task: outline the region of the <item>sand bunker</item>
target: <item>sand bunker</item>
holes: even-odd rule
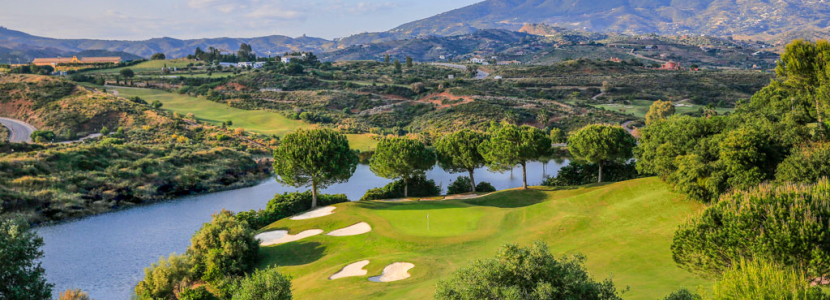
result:
[[[408,278],[411,276],[408,272],[408,270],[413,269],[415,265],[411,263],[400,262],[396,262],[385,267],[381,276],[374,276],[369,278],[369,281],[376,282],[389,282],[401,280]]]
[[[371,262],[368,260],[364,260],[362,261],[356,262],[348,265],[335,274],[329,277],[330,280],[338,279],[340,278],[358,276],[362,276],[366,275],[368,271],[363,268]]]
[[[264,246],[276,245],[296,241],[317,235],[322,234],[324,230],[316,229],[312,229],[301,232],[296,235],[290,235],[287,231],[283,230],[274,231],[262,233],[255,236],[255,238],[261,241],[261,245]]]
[[[370,232],[372,229],[369,224],[365,222],[361,222],[345,228],[335,230],[327,234],[329,236],[335,236],[337,237],[358,235]]]
[[[289,218],[292,220],[303,220],[316,218],[325,216],[333,214],[333,211],[337,208],[333,206],[328,206],[326,207],[318,208],[296,216]]]

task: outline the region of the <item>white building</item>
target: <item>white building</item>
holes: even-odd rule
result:
[[[290,63],[292,59],[302,60],[302,57],[296,56],[284,56],[281,58],[281,62],[284,63]]]
[[[480,64],[486,62],[486,60],[484,58],[476,56],[476,57],[471,58],[470,61],[472,63]]]
[[[237,67],[237,63],[221,62],[218,64],[222,67]]]

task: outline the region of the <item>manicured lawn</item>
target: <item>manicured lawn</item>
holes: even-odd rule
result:
[[[129,68],[136,72],[158,71],[160,73],[162,69],[165,65],[170,68],[176,67],[177,68],[182,68],[186,66],[191,63],[197,63],[193,60],[183,59],[173,59],[171,60],[151,60],[140,63],[133,66],[118,68],[99,70],[95,70],[86,73],[89,74],[115,74],[119,73],[122,69]]]
[[[157,100],[163,103],[162,109],[177,112],[183,116],[192,112],[198,120],[218,125],[222,122],[232,120],[234,128],[243,128],[248,131],[270,135],[274,134],[281,136],[301,128],[310,128],[314,125],[287,118],[281,114],[262,110],[246,110],[230,107],[226,105],[201,98],[151,89],[129,88],[114,87],[108,86],[109,91],[117,90],[122,97],[139,97],[150,103]],[[366,134],[357,135],[353,134],[348,136],[352,148],[364,151],[374,147],[377,143],[370,135]]]
[[[438,280],[450,276],[454,270],[470,265],[470,260],[493,257],[499,247],[507,243],[527,244],[536,240],[546,241],[555,255],[582,253],[587,257],[587,268],[597,280],[611,276],[620,291],[629,285],[631,290],[622,295],[626,299],[660,299],[675,290],[684,287],[696,290],[698,286],[710,284],[678,268],[671,258],[670,245],[673,234],[678,225],[703,207],[671,192],[669,186],[654,177],[624,182],[559,191],[538,187],[527,191],[517,190],[503,191],[480,199],[433,202],[357,202],[338,204],[334,214],[321,218],[298,221],[283,219],[262,230],[287,229],[293,234],[309,229],[322,229],[327,232],[364,221],[373,227],[372,233],[349,237],[314,236],[300,241],[261,248],[260,267],[273,264],[280,265],[283,272],[293,276],[295,299],[431,299]],[[369,276],[380,275],[384,266],[394,262],[409,262],[415,264],[408,279],[390,283],[374,283],[367,280]],[[348,264],[366,259],[370,260],[367,276],[345,278],[332,281],[327,278]],[[430,218],[429,231],[426,227],[427,213]]]
[[[602,107],[607,110],[611,110],[627,114],[631,114],[639,118],[645,118],[645,116],[653,102],[645,100],[633,100],[631,105],[619,104],[613,104],[593,105],[596,107]],[[675,109],[677,114],[681,114],[698,111],[698,109],[705,106],[690,103],[685,101],[681,106],[676,106]],[[716,108],[715,111],[719,114],[723,114],[734,111],[734,109],[728,108]]]

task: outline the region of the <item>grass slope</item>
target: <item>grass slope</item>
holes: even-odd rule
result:
[[[131,69],[135,72],[142,72],[155,71],[160,72],[163,67],[174,68],[172,67],[181,68],[186,67],[189,63],[194,63],[197,61],[185,59],[173,59],[171,60],[150,60],[143,62],[137,64],[132,66],[126,67],[96,70],[86,72],[87,75],[98,74],[117,74],[123,69]]]
[[[620,289],[630,285],[631,291],[623,295],[627,299],[658,299],[681,287],[695,288],[705,282],[678,268],[672,260],[670,250],[671,239],[675,228],[690,215],[703,207],[671,192],[668,186],[654,177],[625,182],[558,191],[538,187],[527,191],[511,190],[472,200],[432,202],[357,202],[338,204],[334,214],[326,217],[299,221],[283,219],[262,230],[289,229],[292,235],[308,229],[322,229],[328,232],[366,220],[374,229],[368,234],[349,237],[332,237],[321,235],[286,244],[261,248],[260,267],[275,264],[292,277],[296,299],[431,299],[438,279],[447,278],[454,270],[469,265],[471,260],[492,257],[500,246],[506,243],[526,244],[536,240],[546,241],[556,255],[581,253],[587,256],[587,267],[596,279],[612,277]],[[415,264],[411,278],[393,283],[372,283],[367,280],[368,276],[379,275],[384,267],[392,262],[410,262]],[[370,260],[367,276],[346,278],[333,281],[326,279],[346,265],[365,259]],[[431,219],[427,231],[427,214]]]
[[[107,90],[117,90],[122,97],[132,97],[137,96],[150,103],[157,99],[163,103],[162,109],[177,112],[183,116],[191,112],[201,121],[216,124],[229,120],[233,121],[233,128],[240,127],[253,132],[270,135],[274,134],[281,136],[301,128],[309,128],[315,126],[304,122],[289,119],[281,114],[262,110],[246,110],[235,108],[219,103],[200,98],[157,90],[151,89],[112,87],[107,86]],[[369,134],[350,134],[348,137],[351,147],[362,151],[374,148],[377,143]]]

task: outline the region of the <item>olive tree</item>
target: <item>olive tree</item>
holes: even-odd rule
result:
[[[309,130],[301,129],[282,138],[280,146],[274,152],[274,170],[277,181],[283,184],[296,187],[311,186],[312,196],[311,208],[315,208],[317,204],[318,189],[324,188],[332,184],[346,182],[354,173],[359,160],[357,154],[351,150],[346,136],[329,129],[313,129]]]
[[[259,243],[254,237],[255,233],[246,222],[240,221],[231,213],[224,210],[214,215],[212,221],[203,225],[191,239],[191,244],[187,251],[193,261],[195,273],[193,277],[200,276],[204,281],[213,282],[227,276],[236,276],[244,274],[254,267],[258,255]]]
[[[370,161],[370,170],[375,174],[381,177],[389,179],[401,179],[404,183],[404,197],[408,197],[408,184],[409,180],[418,175],[422,175],[433,167],[436,161],[435,154],[421,142],[416,140],[398,137],[384,139],[380,141],[374,154]]]
[[[51,284],[47,283],[45,276],[45,271],[41,266],[39,260],[43,257],[43,253],[40,249],[44,244],[42,239],[29,229],[25,222],[9,219],[0,219],[0,299],[39,300],[46,300],[51,299]]]
[[[542,130],[529,126],[524,126],[518,127],[511,124],[503,124],[492,126],[490,130],[490,139],[483,142],[480,146],[480,152],[487,163],[489,168],[496,171],[512,169],[516,165],[522,165],[523,183],[523,187],[527,190],[527,177],[526,166],[527,162],[536,160],[550,153],[551,149],[551,140]]]
[[[275,266],[256,271],[241,281],[231,300],[292,300],[291,283],[290,278],[278,272]]]
[[[612,162],[622,163],[629,159],[633,156],[633,150],[636,145],[636,140],[624,129],[620,126],[594,124],[586,126],[572,133],[568,140],[568,148],[573,157],[577,159],[598,165],[599,169],[598,178],[598,182],[602,182],[602,167],[603,163]]]
[[[437,140],[434,145],[436,149],[439,166],[450,173],[468,172],[472,191],[476,192],[476,186],[474,174],[474,170],[485,165],[486,161],[480,153],[479,148],[482,143],[487,140],[486,134],[474,131],[468,129],[464,129],[444,136]]]

